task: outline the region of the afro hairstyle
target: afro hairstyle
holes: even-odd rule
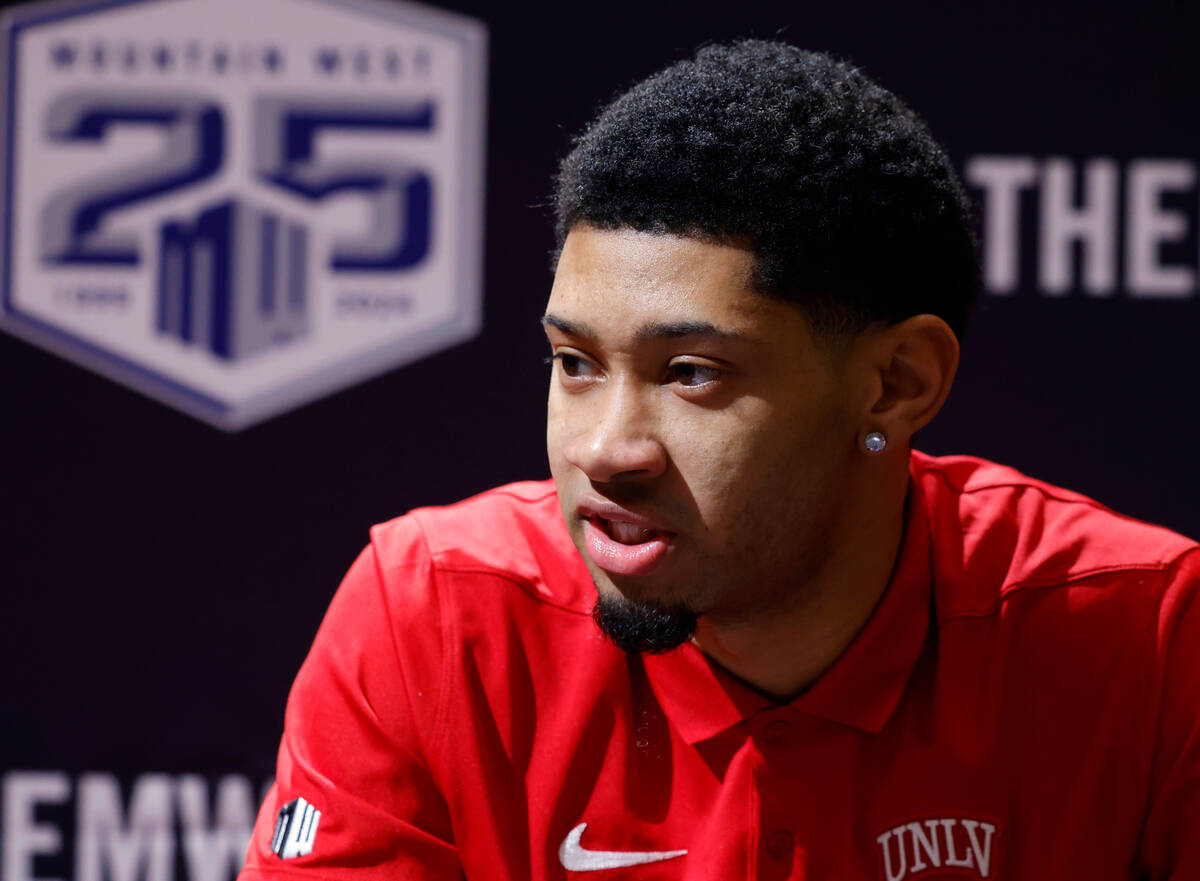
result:
[[[576,140],[559,168],[555,190],[557,257],[570,230],[577,224],[687,236],[748,247],[755,256],[755,287],[766,294],[794,301],[806,309],[815,331],[829,338],[855,334],[874,322],[894,323],[922,312],[938,315],[961,337],[980,286],[978,254],[970,205],[947,156],[910,108],[849,64],[780,42],[747,40],[727,45],[711,45],[634,85],[606,106]]]

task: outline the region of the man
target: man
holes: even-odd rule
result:
[[[966,203],[945,156],[910,110],[849,66],[781,44],[752,41],[708,48],[632,88],[601,113],[564,162],[556,189],[560,251],[544,322],[553,354],[547,435],[553,483],[512,484],[446,509],[424,509],[378,527],[335,599],[290,697],[275,789],[264,805],[243,877],[557,879],[587,876],[639,879],[1200,878],[1199,548],[1192,542],[985,461],[911,453],[910,440],[946,400],[978,274]]]

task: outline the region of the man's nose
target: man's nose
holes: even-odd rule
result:
[[[568,460],[595,482],[632,481],[651,479],[660,475],[666,470],[667,456],[658,434],[657,420],[652,403],[653,391],[642,387],[632,380],[618,380],[598,394],[594,401],[595,405],[575,415],[583,421],[564,451]]]

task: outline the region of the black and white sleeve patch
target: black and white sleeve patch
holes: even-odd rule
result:
[[[271,844],[271,849],[281,860],[306,855],[312,850],[321,813],[303,798],[297,798],[280,808]]]

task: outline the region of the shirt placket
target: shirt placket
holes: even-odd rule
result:
[[[796,809],[797,800],[805,798],[796,752],[797,736],[795,714],[782,708],[761,711],[751,721],[751,734],[746,747],[754,752],[754,816],[751,824],[758,832],[756,845],[752,852],[753,866],[751,876],[762,881],[789,881],[805,878],[805,856],[797,844],[800,830],[795,827],[800,817]]]

